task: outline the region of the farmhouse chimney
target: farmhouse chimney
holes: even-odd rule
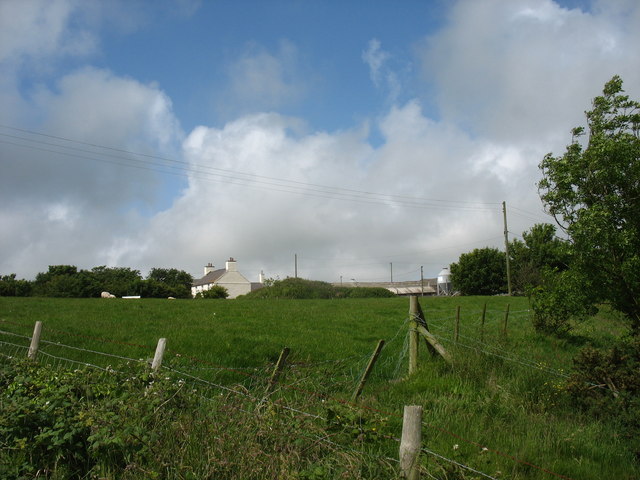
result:
[[[226,270],[229,272],[236,272],[237,270],[236,260],[232,257],[230,257],[228,261],[226,263]]]
[[[204,268],[204,274],[205,276],[209,273],[213,271],[214,271],[214,266],[212,263],[208,263]]]

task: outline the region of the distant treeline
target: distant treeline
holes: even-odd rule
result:
[[[145,298],[166,298],[170,296],[177,298],[191,298],[191,286],[194,278],[184,271],[173,268],[152,268],[147,277],[143,278],[140,271],[125,267],[111,267],[101,266],[95,267],[90,270],[78,270],[76,266],[68,265],[55,265],[49,267],[47,272],[38,273],[34,281],[17,279],[15,274],[0,275],[0,296],[31,296],[81,298],[100,297],[102,292],[106,291],[118,297],[139,295]]]

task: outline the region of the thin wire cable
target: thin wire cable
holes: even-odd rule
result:
[[[2,330],[0,330],[0,334],[8,335],[9,336],[13,336],[29,340],[31,339],[31,337],[10,332]]]
[[[420,197],[416,197],[405,195],[391,195],[333,186],[304,182],[248,173],[204,165],[195,164],[196,167],[206,168],[211,170],[220,171],[236,175],[244,175],[250,177],[260,178],[300,185],[307,187],[309,186],[354,193],[359,194],[427,201],[432,202],[467,205],[475,206],[482,205],[490,206],[500,205],[500,202],[479,202],[475,201],[431,199]],[[161,160],[168,163],[182,165],[190,167],[194,164],[172,158],[165,157],[106,146],[43,133],[4,125],[0,125],[0,128],[3,128],[29,134],[102,149],[125,154],[139,156],[155,160]],[[12,135],[0,133],[1,135],[27,141],[76,150],[80,149],[76,148],[54,143],[49,143],[28,138],[20,137]],[[94,151],[80,150],[87,153],[105,155],[102,153]],[[128,159],[131,157],[114,157]]]
[[[482,476],[489,479],[494,480],[498,480],[498,479],[480,471],[449,458],[443,456],[424,447],[422,447],[421,451],[428,454],[455,465],[461,468]]]
[[[362,201],[366,203],[386,204],[391,203],[417,208],[429,208],[433,207],[475,211],[493,211],[498,202],[474,202],[434,199],[391,194],[385,194],[277,178],[199,165],[173,159],[108,147],[6,126],[0,124],[0,127],[22,132],[108,150],[143,157],[149,160],[118,156],[102,152],[83,149],[71,146],[0,133],[0,135],[27,142],[76,151],[94,156],[105,156],[120,160],[116,162],[100,158],[89,157],[88,159],[106,163],[112,163],[123,166],[150,169],[143,165],[174,169],[174,171],[156,170],[162,173],[174,174],[187,177],[187,173],[224,178],[224,182],[247,186],[245,182],[260,184],[287,190],[269,189],[306,195],[317,196],[353,201]],[[38,147],[32,145],[1,140],[0,143],[10,144],[15,146],[86,159],[87,157],[68,152]],[[122,163],[123,162],[135,162],[138,164]],[[166,163],[158,163],[159,160]]]
[[[53,358],[59,361],[62,361],[90,367],[105,371],[110,371],[109,369],[93,364],[86,362],[79,361],[57,356],[42,350],[38,350],[38,354],[43,356]]]
[[[144,363],[144,361],[140,359],[135,359],[114,354],[106,353],[84,348],[76,347],[71,346],[62,344],[58,342],[53,342],[44,340],[40,340],[40,343],[59,347],[66,348],[73,350],[87,352],[104,356],[115,358],[126,361]]]

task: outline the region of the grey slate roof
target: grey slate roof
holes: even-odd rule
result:
[[[226,271],[226,269],[219,269],[210,272],[203,277],[194,281],[192,285],[194,287],[203,285],[212,284],[223,275]]]

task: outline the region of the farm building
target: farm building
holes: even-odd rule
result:
[[[424,282],[418,281],[386,282],[353,282],[347,285],[355,287],[375,287],[384,288],[399,296],[421,295],[430,296],[437,294],[435,286],[436,282],[436,279],[424,279]],[[334,286],[343,286],[343,283],[333,283]]]
[[[245,294],[262,287],[262,272],[260,275],[260,281],[256,283],[252,283],[239,272],[237,268],[237,262],[232,256],[226,263],[224,269],[217,269],[210,263],[204,267],[204,276],[194,281],[191,290],[192,296],[196,296],[197,293],[208,290],[214,286],[220,286],[226,288],[229,294],[228,298],[232,299]]]

